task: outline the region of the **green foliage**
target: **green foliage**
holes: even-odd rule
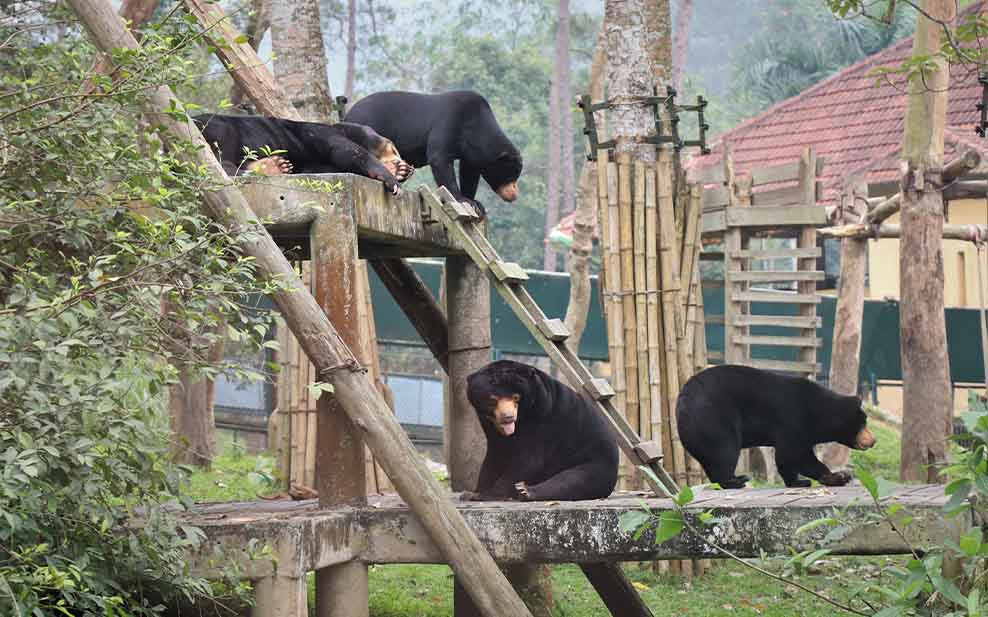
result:
[[[915,26],[916,11],[900,2],[889,24],[857,14],[856,2],[838,0],[827,2],[844,18],[854,9],[846,19],[836,19],[827,7],[819,3],[809,3],[798,0],[781,0],[765,8],[765,21],[761,32],[751,38],[742,48],[733,67],[733,101],[759,110],[796,95],[812,85],[836,73],[858,60],[880,51],[893,42],[912,33]]]
[[[246,292],[266,291],[255,284],[253,261],[238,250],[235,236],[198,212],[198,205],[209,186],[201,170],[179,159],[189,146],[177,145],[166,153],[137,115],[146,93],[163,83],[188,86],[184,76],[191,62],[181,52],[189,43],[183,22],[161,24],[146,33],[142,52],[114,52],[115,77],[94,77],[92,95],[83,86],[95,55],[67,14],[41,3],[41,13],[0,21],[0,41],[18,40],[0,55],[0,317],[0,614],[20,617],[57,615],[115,617],[159,614],[163,602],[180,598],[206,607],[215,593],[205,581],[191,576],[182,552],[203,537],[197,529],[177,524],[162,504],[181,505],[179,487],[185,472],[169,463],[165,394],[176,374],[169,360],[198,365],[210,373],[221,369],[206,364],[204,351],[221,331],[259,346],[266,331],[266,316],[245,310]],[[172,308],[168,320],[160,315],[163,296]],[[141,527],[128,524],[138,512],[143,520]]]

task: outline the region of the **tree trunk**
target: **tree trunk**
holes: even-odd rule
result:
[[[649,60],[652,70],[655,85],[661,90],[663,86],[668,85],[672,63],[672,35],[670,9],[670,0],[651,0],[644,2],[646,26],[646,47],[649,52]]]
[[[865,274],[867,258],[867,238],[846,238],[841,241],[841,271],[837,301],[829,380],[829,387],[839,393],[847,395],[858,395],[858,385],[865,285]],[[824,448],[822,460],[828,467],[837,468],[847,465],[850,455],[849,447],[833,441]],[[867,197],[867,185],[863,182],[854,185],[844,196],[849,202],[850,208],[845,208],[842,222],[850,222],[857,211],[857,204]]]
[[[556,251],[548,241],[548,237],[553,227],[558,223],[561,197],[560,191],[561,161],[560,153],[561,135],[560,76],[561,62],[559,56],[559,34],[560,24],[557,16],[557,30],[555,42],[553,73],[550,86],[549,113],[549,140],[547,156],[547,199],[544,235],[544,250],[543,269],[547,271],[555,271],[557,266],[556,259]],[[563,5],[568,0],[560,0],[559,10],[562,11]]]
[[[635,138],[647,136],[654,128],[651,109],[642,103],[629,97],[652,96],[654,82],[650,57],[647,50],[644,0],[606,0],[604,17],[606,37],[607,61],[607,80],[610,98],[613,102],[608,119],[611,135],[618,141],[615,152],[630,152],[634,158],[648,162],[655,161],[655,151],[653,146],[635,144]]]
[[[347,23],[348,27],[347,34],[347,58],[344,94],[348,101],[347,106],[352,105],[354,94],[355,72],[355,59],[357,47],[356,28],[357,6],[356,0],[348,0],[347,7]]]
[[[247,41],[251,48],[257,51],[263,38],[265,33],[270,28],[270,3],[266,0],[252,0],[252,10],[250,14],[246,32]],[[244,103],[245,97],[244,91],[235,81],[231,88],[230,98],[231,104],[235,107],[239,107]]]
[[[305,120],[327,122],[331,119],[332,99],[327,79],[327,66],[320,21],[318,0],[280,0],[271,4],[272,51],[275,55],[274,64],[275,77],[289,98],[289,102],[294,106]]]
[[[570,335],[566,342],[567,347],[576,355],[586,325],[591,293],[589,274],[589,264],[592,251],[592,233],[596,218],[596,196],[597,173],[596,162],[585,161],[581,170],[577,208],[574,221],[573,242],[571,246],[568,268],[571,282],[569,302],[564,320]],[[591,100],[595,102],[603,99],[602,75],[606,56],[604,30],[599,34],[590,70],[590,90]],[[572,384],[575,388],[579,384]]]
[[[924,74],[911,79],[904,130],[900,254],[901,315],[900,337],[903,384],[903,421],[900,477],[902,481],[937,482],[940,478],[936,466],[946,463],[949,452],[947,440],[951,427],[951,387],[949,379],[944,309],[944,276],[942,251],[943,203],[939,192],[949,75],[946,59],[937,55],[941,40],[941,26],[921,14],[918,18],[912,56],[930,56],[934,67]],[[951,0],[921,0],[921,12],[951,25],[955,17],[955,3]]]
[[[561,122],[560,138],[561,156],[561,178],[562,192],[560,212],[563,216],[575,209],[575,175],[573,152],[573,102],[571,90],[570,55],[570,13],[569,0],[560,0],[558,26],[556,36],[556,58],[559,81],[558,93]]]
[[[680,0],[676,24],[674,48],[672,62],[670,83],[677,92],[681,92],[682,80],[687,59],[690,26],[693,12],[693,0]]]

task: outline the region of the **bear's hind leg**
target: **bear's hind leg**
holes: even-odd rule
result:
[[[533,485],[521,484],[517,489],[522,500],[528,501],[601,499],[607,497],[612,491],[616,482],[616,475],[612,466],[604,462],[588,462],[565,470],[540,483]]]

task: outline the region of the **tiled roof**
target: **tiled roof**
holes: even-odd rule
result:
[[[837,199],[844,177],[865,172],[868,183],[898,180],[898,154],[901,146],[907,98],[902,76],[879,82],[873,71],[880,67],[897,67],[912,54],[912,37],[900,41],[808,89],[794,97],[781,102],[723,134],[712,145],[712,153],[693,161],[690,167],[701,168],[721,164],[724,144],[729,143],[733,149],[736,172],[746,172],[753,168],[789,162],[799,157],[804,146],[815,146],[817,157],[825,157],[826,164],[823,170],[824,203]],[[985,159],[985,144],[973,131],[980,115],[975,106],[980,101],[981,88],[975,75],[958,68],[951,74],[945,143],[945,161],[954,158],[954,151],[976,147]],[[983,10],[988,2],[979,2],[964,11]]]

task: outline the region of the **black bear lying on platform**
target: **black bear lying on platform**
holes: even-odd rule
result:
[[[467,395],[479,416],[487,439],[487,452],[481,468],[475,493],[464,493],[463,500],[582,500],[608,497],[616,484],[618,466],[618,449],[610,428],[591,402],[569,387],[534,367],[512,361],[502,360],[490,364],[469,376]]]
[[[396,195],[400,192],[399,183],[411,175],[413,168],[403,161],[393,143],[368,127],[350,123],[328,124],[296,121],[274,117],[204,114],[192,118],[228,174],[233,175],[251,171],[268,175],[277,175],[293,173],[354,173],[382,181],[390,192]],[[283,154],[263,156],[262,149],[266,147],[272,151],[283,150]],[[248,150],[260,159],[245,160]]]
[[[367,125],[392,141],[408,162],[417,167],[429,165],[437,185],[446,187],[457,200],[472,203],[481,217],[486,215],[483,207],[475,198],[481,176],[503,201],[514,202],[518,195],[517,181],[522,171],[522,158],[519,151],[502,131],[487,100],[479,94],[471,91],[455,91],[438,94],[427,94],[399,91],[387,91],[372,94],[358,101],[346,114],[345,121]],[[460,160],[458,185],[454,172],[453,162]]]
[[[797,479],[800,474],[830,486],[843,486],[852,479],[848,472],[832,472],[816,458],[813,448],[816,444],[835,441],[855,449],[869,449],[876,440],[866,425],[867,419],[859,397],[838,394],[806,378],[785,375],[751,367],[735,365],[719,365],[704,370],[690,378],[680,391],[676,410],[679,436],[687,451],[701,464],[709,479],[723,488],[742,488],[749,478],[735,474],[741,448],[774,445],[776,466],[787,487],[808,487],[811,482]]]

